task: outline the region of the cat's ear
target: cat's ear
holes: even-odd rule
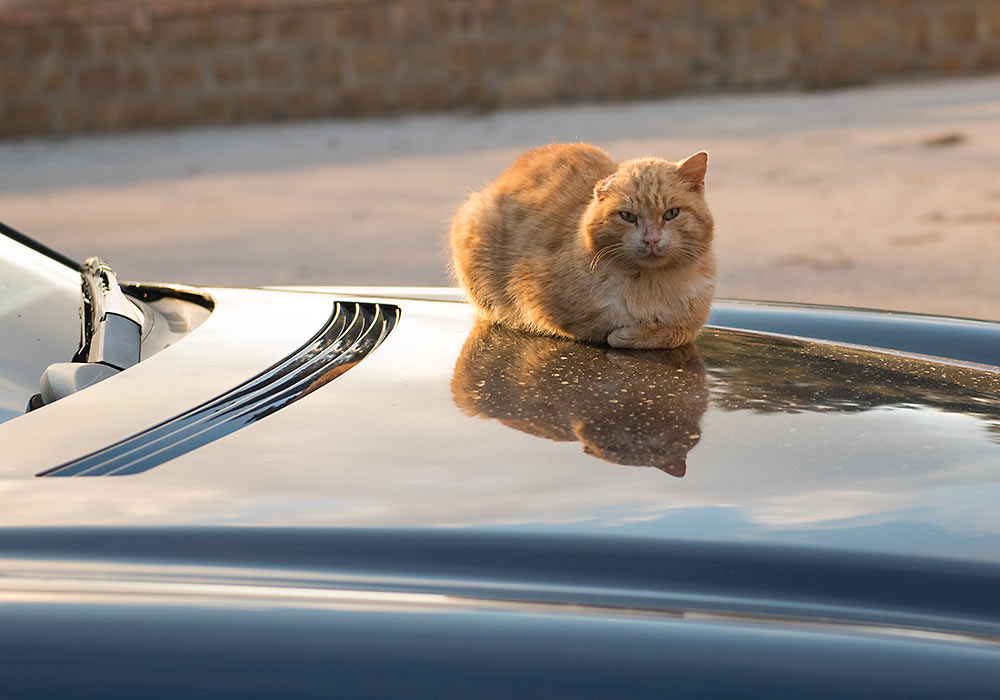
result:
[[[677,171],[681,178],[689,184],[689,188],[694,191],[701,191],[704,186],[704,181],[708,163],[708,152],[700,151],[679,162],[677,166]]]
[[[656,465],[658,469],[669,475],[680,478],[685,476],[687,467],[686,462],[686,457],[682,456],[666,464]]]
[[[611,175],[598,182],[594,189],[594,196],[599,201],[603,201],[610,193],[614,183],[615,175]]]

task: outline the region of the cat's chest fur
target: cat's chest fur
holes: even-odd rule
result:
[[[675,273],[659,271],[654,271],[636,274],[617,274],[609,275],[598,282],[594,291],[594,301],[602,313],[604,322],[611,328],[649,324],[671,324],[690,313],[691,305],[706,295],[714,293],[714,281],[687,269]]]

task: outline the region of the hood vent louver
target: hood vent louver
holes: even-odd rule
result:
[[[328,383],[355,365],[383,341],[398,320],[399,308],[384,304],[335,302],[331,316],[318,334],[296,352],[250,380],[199,406],[96,452],[42,472],[36,476],[116,476],[140,473],[211,442],[269,415]]]

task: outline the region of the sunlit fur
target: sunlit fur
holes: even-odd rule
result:
[[[704,198],[705,152],[675,163],[656,158],[643,158],[616,164],[605,152],[588,144],[554,144],[522,154],[493,184],[471,195],[453,219],[451,241],[455,276],[483,317],[491,321],[539,333],[632,348],[677,347],[693,340],[706,319],[714,292],[715,258],[712,251],[713,221]],[[674,207],[681,210],[676,218],[664,222],[663,214]],[[621,210],[637,215],[635,224],[623,220]]]

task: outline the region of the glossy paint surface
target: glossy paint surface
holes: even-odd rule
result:
[[[465,304],[396,299],[401,319],[381,345],[335,380],[245,427],[139,474],[112,478],[37,478],[33,474],[111,443],[217,396],[303,348],[327,320],[337,294],[215,290],[216,311],[194,333],[113,379],[0,426],[7,458],[0,467],[0,646],[8,665],[0,680],[10,694],[45,697],[70,691],[85,673],[93,697],[127,686],[143,697],[163,697],[185,687],[213,697],[327,696],[331,689],[353,697],[609,697],[709,697],[992,697],[1000,672],[1000,510],[1000,373],[987,369],[743,331],[708,329],[695,346],[675,351],[621,351],[479,326]],[[67,659],[56,675],[41,659]]]
[[[552,698],[772,697],[990,698],[1000,678],[995,652],[987,642],[914,637],[858,627],[835,628],[806,624],[646,611],[564,610],[552,605],[485,604],[412,595],[345,594],[279,597],[283,591],[203,587],[179,601],[177,591],[150,585],[144,590],[109,596],[78,594],[70,599],[30,592],[11,596],[0,611],[3,688],[14,697],[115,697],[124,691],[136,697],[367,698]]]
[[[1000,560],[1000,519],[989,505],[1000,498],[1000,384],[996,373],[859,350],[729,331],[705,331],[695,352],[626,352],[481,328],[464,305],[409,301],[392,336],[350,372],[264,420],[137,476],[100,483],[41,483],[32,475],[76,456],[73,442],[51,439],[39,450],[36,431],[55,437],[63,426],[45,424],[43,410],[4,425],[3,439],[17,458],[4,464],[0,520],[9,525],[202,525],[238,523],[349,527],[459,527],[639,537],[753,541]],[[190,346],[182,361],[221,362],[230,349],[196,345],[202,330],[212,331],[211,317],[202,329],[127,373],[149,391],[170,380],[172,356]],[[106,393],[83,392],[73,409],[86,414],[88,393],[111,415],[153,410],[136,396],[109,403]],[[324,296],[269,293],[270,303],[315,306],[329,313]],[[174,406],[182,403],[176,382],[163,390]],[[229,314],[253,298],[232,293]]]

